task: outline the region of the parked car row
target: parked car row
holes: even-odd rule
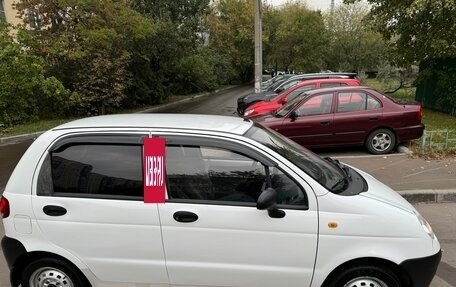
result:
[[[362,86],[358,79],[336,73],[335,78],[319,78],[300,80],[279,94],[270,94],[260,93],[255,96],[251,95],[243,96],[238,99],[238,111],[244,111],[241,116],[251,119],[275,130],[302,145],[311,148],[316,148],[342,146],[365,146],[370,153],[377,154],[383,154],[390,153],[400,143],[419,138],[423,135],[424,127],[422,123],[422,108],[419,103],[412,101],[399,101],[391,98],[371,88]],[[289,82],[292,78],[285,80],[279,80],[273,85],[284,87],[283,83]]]

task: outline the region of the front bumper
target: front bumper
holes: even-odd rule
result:
[[[427,257],[412,259],[404,261],[400,265],[403,269],[409,276],[411,282],[410,286],[417,287],[428,287],[435,275],[442,256],[442,251],[440,250],[439,252],[431,256]]]

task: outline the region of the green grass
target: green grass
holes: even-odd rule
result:
[[[38,132],[45,131],[64,123],[72,120],[76,118],[66,118],[64,119],[42,120],[37,121],[29,123],[17,125],[3,129],[0,128],[0,137],[6,137],[25,134],[33,133]]]
[[[426,126],[426,130],[451,130],[456,131],[456,117],[451,115],[436,111],[424,108],[423,113],[423,122]]]

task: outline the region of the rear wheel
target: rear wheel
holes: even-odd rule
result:
[[[386,154],[391,152],[394,148],[396,144],[396,138],[393,132],[387,129],[377,129],[371,133],[368,137],[366,141],[366,147],[371,153],[376,154]]]
[[[402,285],[399,279],[396,274],[392,271],[386,268],[377,266],[355,266],[343,271],[330,283],[329,287],[401,287]]]
[[[80,271],[61,260],[52,258],[43,258],[32,262],[23,270],[21,281],[21,286],[26,287],[69,287],[90,286],[90,285]]]

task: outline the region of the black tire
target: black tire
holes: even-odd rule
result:
[[[365,142],[366,147],[370,153],[375,154],[387,154],[391,152],[395,148],[396,144],[396,136],[391,130],[387,129],[377,129],[370,133]]]
[[[401,281],[396,274],[392,271],[386,268],[378,266],[354,266],[350,268],[343,271],[335,277],[333,281],[327,287],[359,287],[363,286],[368,287],[402,287]]]
[[[69,287],[90,287],[90,284],[80,271],[62,260],[53,258],[43,258],[32,262],[23,269],[21,280],[21,287],[41,287],[46,286]],[[47,281],[46,285],[43,283]]]

